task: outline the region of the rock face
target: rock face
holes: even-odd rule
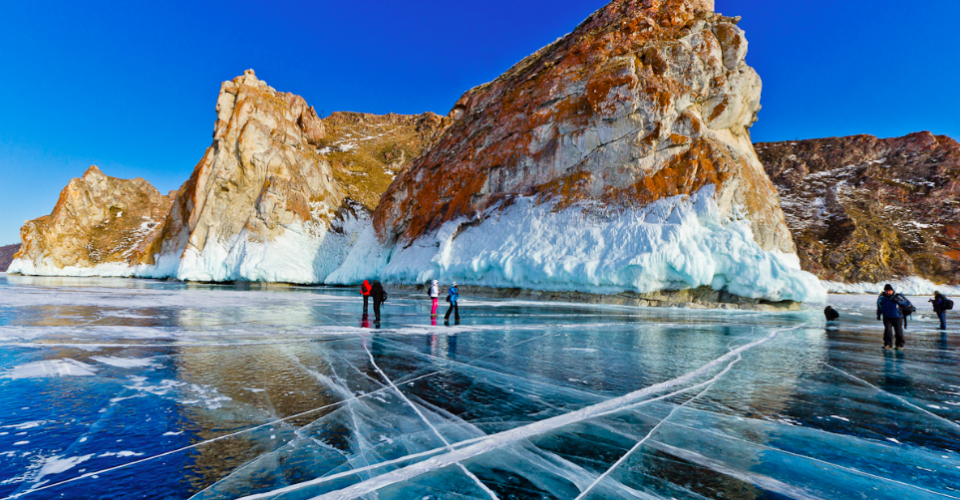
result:
[[[586,19],[575,31],[524,60],[495,81],[470,90],[453,107],[438,138],[388,187],[374,216],[375,237],[369,236],[330,281],[351,282],[372,275],[403,282],[420,282],[437,276],[490,286],[644,292],[709,285],[752,297],[804,300],[822,294],[814,278],[800,271],[792,254],[795,249],[774,189],[755,153],[748,133],[760,107],[761,78],[744,61],[748,45],[737,19],[714,14],[712,0],[616,0]]]
[[[51,214],[26,223],[21,230],[22,246],[8,272],[48,275],[52,274],[130,276],[130,265],[136,263],[147,245],[156,235],[171,205],[171,197],[162,195],[146,181],[139,178],[127,180],[106,176],[95,166],[91,166],[82,177],[71,180],[61,194],[56,206]]]
[[[899,138],[881,139],[867,135],[836,138],[756,144],[756,148],[770,176],[779,189],[788,224],[794,236],[803,268],[826,280],[848,283],[873,283],[910,277],[921,277],[936,283],[959,284],[960,259],[960,144],[951,138],[922,132]]]
[[[330,166],[314,149],[325,133],[323,123],[313,109],[299,96],[274,90],[248,70],[243,76],[223,83],[217,103],[213,142],[187,182],[180,189],[159,236],[150,246],[141,263],[152,267],[148,274],[176,277],[183,280],[214,281],[233,280],[315,282],[328,272],[329,257],[339,251],[337,238],[328,238],[335,219],[346,206],[343,190],[336,183]]]
[[[274,90],[248,69],[244,75],[223,83],[217,103],[213,142],[183,187],[165,198],[141,179],[130,181],[108,178],[93,167],[83,178],[70,183],[52,215],[28,223],[23,230],[24,249],[14,270],[27,274],[133,276],[205,281],[241,280],[319,283],[342,262],[362,228],[369,226],[370,215],[381,194],[405,160],[414,156],[432,138],[442,119],[431,113],[414,116],[337,113],[323,121],[301,96]]]
[[[416,115],[377,115],[366,113],[334,112],[322,121],[327,132],[318,145],[319,151],[331,164],[336,181],[344,187],[346,195],[372,213],[379,203],[380,197],[403,167],[412,159],[417,157],[423,149],[435,136],[442,122],[442,118],[433,112]]]
[[[20,244],[16,244],[12,245],[0,246],[0,272],[6,272],[8,268],[12,262],[15,254],[19,252],[20,248]]]

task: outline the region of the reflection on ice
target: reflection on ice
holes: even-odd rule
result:
[[[960,383],[957,329],[940,333],[933,315],[923,310],[907,331],[907,351],[882,352],[878,324],[872,321],[873,297],[833,297],[842,321],[827,328],[819,311],[780,314],[674,310],[464,299],[462,325],[436,326],[429,317],[429,301],[393,293],[378,330],[361,316],[362,302],[351,289],[201,285],[149,281],[0,277],[0,498],[126,497],[220,499],[253,498],[850,498],[960,498]]]

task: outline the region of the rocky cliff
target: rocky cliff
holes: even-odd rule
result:
[[[21,229],[22,246],[8,272],[47,275],[63,274],[72,275],[129,276],[131,265],[135,265],[149,242],[155,238],[172,202],[172,197],[163,195],[143,179],[124,180],[105,175],[95,166],[91,166],[82,177],[71,180],[61,193],[59,200],[51,214],[28,222]]]
[[[8,268],[12,262],[15,254],[19,252],[20,244],[14,244],[12,245],[0,246],[0,272],[6,272]]]
[[[244,75],[223,83],[217,102],[213,142],[181,189],[164,198],[142,179],[127,181],[105,177],[93,166],[84,177],[70,182],[51,215],[27,223],[22,232],[24,248],[11,271],[28,274],[172,277],[184,280],[213,281],[243,280],[318,283],[340,264],[361,229],[366,226],[381,194],[406,159],[415,156],[433,136],[442,118],[431,113],[414,116],[337,113],[323,121],[301,96],[274,90],[248,69]]]
[[[807,300],[823,296],[815,278],[800,271],[777,195],[751,144],[749,130],[760,108],[761,80],[745,61],[748,45],[737,19],[714,13],[712,0],[616,0],[587,18],[576,30],[514,66],[497,80],[470,90],[454,105],[438,138],[395,179],[381,199],[371,231],[329,282],[350,282],[373,275],[410,284],[436,277],[492,286],[605,292],[679,289],[706,285],[755,298]]]
[[[868,135],[810,140],[757,144],[756,148],[768,173],[779,190],[787,222],[793,234],[803,268],[826,280],[848,283],[874,283],[901,278],[921,277],[936,283],[960,283],[960,161],[960,144],[951,138],[922,132],[899,138],[881,139]]]
[[[331,232],[336,220],[342,220],[349,209],[342,187],[335,181],[331,167],[315,149],[325,134],[323,123],[312,108],[300,96],[275,91],[248,69],[243,76],[223,83],[217,103],[213,142],[187,182],[179,190],[159,236],[144,255],[142,263],[152,267],[146,274],[176,277],[183,280],[216,281],[234,280],[312,282],[323,278],[344,247],[340,233]]]

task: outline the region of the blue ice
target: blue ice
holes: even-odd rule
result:
[[[426,294],[391,293],[380,326],[364,315],[356,290],[343,288],[189,284],[158,281],[85,278],[36,278],[0,275],[0,498],[308,499],[667,498],[960,498],[960,327],[937,332],[935,315],[923,308],[909,325],[905,352],[884,351],[871,296],[830,296],[842,321],[827,325],[819,311],[771,313],[661,309],[463,298],[460,325],[431,320]]]

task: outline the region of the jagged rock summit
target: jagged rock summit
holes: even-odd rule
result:
[[[845,290],[841,283],[852,285],[873,284],[871,291],[881,288],[884,281],[897,281],[917,277],[933,282],[921,293],[930,293],[933,283],[959,284],[960,274],[960,143],[946,136],[936,136],[928,131],[882,140],[870,135],[757,144],[756,148],[770,176],[779,190],[788,224],[794,236],[803,268],[825,280],[836,282],[835,289]]]
[[[314,148],[324,135],[324,125],[314,110],[299,96],[277,91],[258,79],[250,69],[242,76],[223,83],[217,103],[213,142],[187,182],[181,187],[160,235],[145,255],[143,263],[154,268],[144,273],[201,281],[249,280],[262,281],[317,282],[333,269],[327,268],[345,248],[330,231],[335,219],[346,206],[343,188],[335,182],[331,167]]]
[[[711,0],[616,0],[587,18],[575,31],[518,63],[497,80],[468,91],[452,108],[439,135],[387,189],[374,216],[374,227],[327,282],[350,283],[371,275],[410,284],[438,278],[488,286],[602,292],[641,292],[709,286],[743,296],[776,300],[819,300],[825,296],[815,277],[800,271],[776,192],[752,146],[749,131],[760,108],[761,80],[744,60],[748,45],[737,19],[715,14]]]
[[[339,114],[326,124],[301,96],[274,90],[248,69],[242,76],[223,83],[217,102],[213,142],[181,189],[164,198],[142,178],[128,181],[106,177],[94,167],[82,178],[71,181],[51,215],[27,223],[23,230],[23,248],[10,270],[26,274],[164,277],[200,281],[225,281],[238,280],[319,283],[340,264],[362,228],[366,227],[379,195],[400,168],[399,158],[415,156],[438,128],[441,118],[430,113],[419,116]],[[363,183],[352,182],[358,173],[367,179]]]

